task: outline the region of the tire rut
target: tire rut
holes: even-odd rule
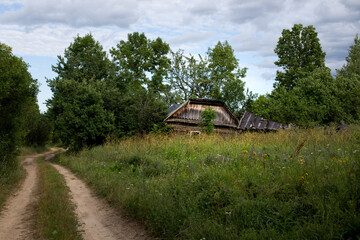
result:
[[[52,164],[64,177],[67,185],[70,189],[73,200],[76,206],[76,211],[79,222],[81,225],[80,230],[84,239],[87,240],[95,240],[99,239],[110,240],[118,240],[133,239],[135,240],[152,239],[146,232],[144,228],[134,221],[121,216],[104,200],[100,199],[94,195],[92,191],[86,186],[84,182],[79,179],[69,170],[57,164]]]

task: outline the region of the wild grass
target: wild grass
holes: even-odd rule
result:
[[[268,133],[246,133],[230,137],[212,135],[190,136],[172,136],[150,135],[143,137],[135,137],[120,141],[113,141],[103,146],[84,151],[78,154],[60,157],[59,162],[71,168],[100,194],[106,197],[112,204],[120,209],[124,208],[131,214],[144,221],[153,232],[166,239],[353,239],[360,238],[360,128],[355,125],[342,132],[337,132],[331,129],[316,129],[283,131]]]
[[[20,155],[13,161],[9,160],[4,162],[0,161],[0,210],[2,209],[3,205],[8,197],[14,190],[16,186],[19,182],[24,176],[24,170],[20,165],[20,161],[22,161],[26,155],[30,155],[46,151],[49,148],[45,147],[22,147],[20,150]]]
[[[69,190],[62,175],[53,167],[44,161],[44,157],[37,160],[39,167],[39,185],[40,199],[36,210],[37,232],[37,238],[42,239],[48,239],[55,240],[60,239],[70,239],[74,240],[78,239],[82,239],[80,234],[77,229],[78,224],[75,212],[75,206],[70,200]]]
[[[47,146],[35,146],[31,147],[27,146],[24,146],[20,148],[20,150],[21,154],[19,155],[24,156],[31,155],[44,152],[49,151],[49,147]]]
[[[17,159],[13,161],[3,162],[0,161],[0,210],[1,210],[6,200],[15,188],[16,186],[23,177],[24,176],[24,172],[23,168],[19,165],[20,158]]]

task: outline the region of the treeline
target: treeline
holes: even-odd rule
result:
[[[0,42],[0,164],[6,162],[13,160],[19,151],[20,145],[43,145],[49,140],[51,129],[49,121],[45,115],[40,113],[36,100],[38,89],[38,84],[28,71],[28,65],[21,59],[12,54],[12,48]],[[0,175],[5,165],[1,165]]]
[[[310,126],[328,124],[342,120],[348,123],[358,123],[360,118],[360,41],[357,35],[342,69],[338,70],[336,76],[332,76],[330,69],[325,66],[325,54],[322,49],[314,27],[297,24],[291,29],[284,29],[275,49],[278,59],[275,63],[282,70],[277,72],[273,91],[269,94],[259,96],[246,89],[243,79],[246,74],[247,68],[241,68],[232,48],[227,41],[219,42],[202,56],[186,55],[183,50],[172,51],[169,45],[160,38],[152,40],[137,32],[128,34],[127,40],[122,40],[107,53],[98,41],[90,34],[75,37],[73,42],[65,50],[63,56],[58,56],[57,64],[51,68],[58,75],[53,79],[49,79],[48,83],[54,95],[47,103],[48,109],[47,114],[40,114],[36,103],[37,83],[28,72],[26,63],[12,54],[10,48],[1,44],[1,85],[0,92],[1,144],[0,149],[2,153],[15,152],[17,146],[22,143],[33,145],[45,143],[50,138],[74,150],[101,144],[110,136],[121,137],[151,131],[156,123],[162,122],[169,106],[174,103],[180,103],[189,98],[209,98],[223,100],[238,117],[246,110],[275,121],[303,126]],[[161,131],[161,124],[156,124],[156,131]]]
[[[172,52],[169,45],[160,38],[151,41],[146,36],[135,32],[128,35],[127,40],[120,41],[116,46],[111,48],[108,56],[99,42],[95,40],[91,34],[83,36],[77,36],[65,51],[63,56],[58,56],[58,61],[53,70],[58,76],[47,81],[54,95],[47,103],[49,109],[47,113],[54,125],[55,137],[59,138],[63,144],[75,150],[103,143],[108,136],[121,137],[151,131],[156,123],[162,122],[167,113],[167,109],[171,104],[181,102],[191,97],[212,98],[225,100],[234,111],[240,111],[246,97],[244,93],[244,83],[242,79],[245,75],[246,69],[240,69],[238,61],[235,57],[232,47],[226,42],[218,42],[214,47],[209,49],[205,56],[185,56],[183,51]],[[161,131],[161,125],[157,124],[156,130]]]
[[[357,34],[354,40],[354,44],[350,46],[348,55],[346,58],[346,64],[340,69],[336,69],[336,76],[332,76],[331,71],[325,64],[325,52],[322,51],[321,46],[314,27],[310,26],[304,27],[300,24],[295,24],[291,30],[284,29],[275,49],[279,59],[274,63],[283,70],[277,72],[274,86],[274,90],[269,94],[259,96],[252,104],[248,110],[260,116],[280,122],[291,123],[301,126],[309,127],[319,125],[326,125],[332,123],[338,123],[343,120],[347,123],[359,123],[360,117],[360,40]]]

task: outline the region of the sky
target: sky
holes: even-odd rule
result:
[[[190,1],[182,0],[29,0],[0,0],[0,42],[12,47],[13,53],[29,64],[29,70],[33,77],[37,79],[41,86],[38,101],[41,112],[46,111],[45,101],[53,96],[45,80],[56,77],[50,66],[57,64],[57,56],[63,56],[65,50],[79,33],[80,37],[91,32],[95,39],[100,42],[107,51],[121,40],[127,40],[127,33],[144,32],[148,38],[153,39],[159,37],[168,43],[173,51],[181,49],[188,53],[205,55],[209,47],[214,47],[217,42],[227,40],[234,50],[240,66],[248,68],[245,79],[246,87],[255,93],[263,94],[270,93],[273,88],[274,78],[278,69],[274,64],[277,58],[274,49],[283,29],[291,29],[294,24],[313,25],[316,29],[322,48],[326,53],[326,65],[334,72],[343,66],[350,45],[352,45],[356,34],[360,32],[360,0],[253,0],[249,1],[229,0],[194,0]]]

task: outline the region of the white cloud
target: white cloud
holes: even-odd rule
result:
[[[137,1],[125,0],[120,1],[114,0],[93,1],[71,0],[62,1],[54,0],[27,0],[24,5],[20,10],[6,12],[0,19],[4,23],[9,23],[32,26],[33,25],[41,25],[45,23],[61,24],[65,24],[70,26],[79,27],[96,26],[94,27],[105,26],[112,26],[127,27],[131,24],[135,23],[139,18],[139,14],[137,10]]]
[[[183,49],[186,53],[203,54],[218,41],[228,40],[233,47],[241,64],[249,68],[246,79],[248,86],[255,92],[268,91],[272,90],[272,81],[276,72],[276,68],[273,63],[277,59],[274,50],[283,29],[290,29],[294,24],[313,25],[318,33],[323,49],[326,53],[326,64],[333,69],[342,67],[347,51],[360,27],[360,0],[302,0],[271,1],[263,0],[246,1],[228,0],[219,1],[211,0],[194,0],[190,2],[179,0],[104,0],[100,1],[94,0],[85,1],[77,0],[0,0],[0,41],[12,46],[16,54],[22,55],[51,56],[62,55],[64,50],[78,33],[82,36],[90,31],[99,42],[108,50],[121,40],[126,40],[128,32],[145,32],[147,37],[153,39],[159,36],[171,45],[172,50]],[[18,4],[17,8],[7,7],[1,10],[1,5],[8,6]]]

